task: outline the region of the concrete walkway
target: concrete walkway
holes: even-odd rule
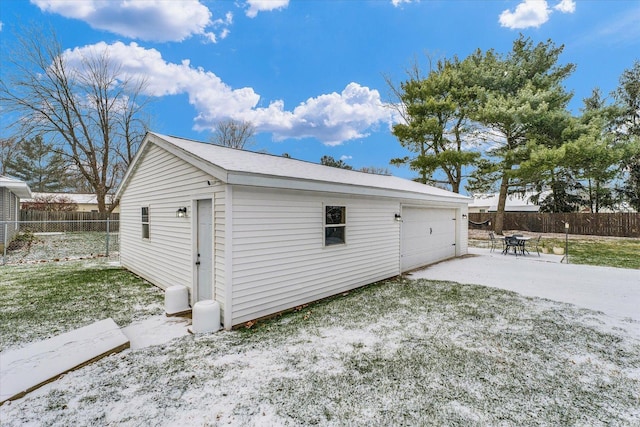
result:
[[[0,358],[0,404],[8,400],[14,400],[37,388],[56,379],[67,372],[74,370],[114,353],[121,351],[129,347],[129,341],[112,319],[108,318],[78,329],[61,334],[48,339],[32,343],[20,349],[3,352]]]
[[[559,263],[563,256],[538,254],[516,257],[512,254],[504,255],[498,250],[493,252],[482,248],[469,248],[469,256],[439,263],[411,273],[409,277],[413,279],[423,278],[431,280],[444,280],[467,284],[476,284],[515,291],[522,295],[545,298],[603,312],[609,315],[621,318],[630,318],[640,323],[640,270]]]

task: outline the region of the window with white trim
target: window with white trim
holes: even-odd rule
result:
[[[150,238],[149,221],[149,207],[142,207],[141,210],[141,216],[142,234],[142,238],[144,239],[148,239]]]
[[[325,206],[325,212],[324,229],[325,233],[324,244],[326,246],[337,245],[346,243],[346,206]]]

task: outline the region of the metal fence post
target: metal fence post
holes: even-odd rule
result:
[[[110,221],[109,217],[107,217],[106,222],[106,257],[109,257],[109,244],[110,226]]]

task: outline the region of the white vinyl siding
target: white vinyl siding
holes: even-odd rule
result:
[[[214,254],[213,267],[214,271],[213,274],[214,278],[215,298],[220,304],[221,308],[221,314],[224,315],[225,299],[226,294],[225,269],[225,217],[226,195],[224,189],[224,185],[219,184],[214,188],[213,221],[214,219],[213,230],[214,235],[213,250]]]
[[[5,221],[9,219],[9,205],[8,201],[10,192],[5,188],[1,188],[0,186],[0,219],[1,221]]]
[[[202,198],[203,194],[212,199],[219,218],[218,198],[225,186],[218,184],[210,185],[206,182],[212,179],[209,175],[158,147],[152,144],[139,160],[133,177],[121,197],[120,205],[121,263],[125,267],[163,289],[175,285],[183,285],[192,290],[194,263],[192,243],[192,212],[189,208],[189,218],[176,218],[176,210],[181,206],[191,206],[193,198]],[[150,239],[142,239],[141,207],[149,207]],[[215,241],[214,247],[223,247],[223,242]],[[223,233],[219,238],[224,239]]]
[[[17,233],[19,228],[19,225],[17,221],[19,221],[19,198],[9,190],[5,188],[0,188],[0,221],[7,221],[6,228],[7,232],[7,236],[5,237],[5,224],[0,224],[0,245],[4,244],[5,239],[8,244]]]
[[[399,273],[399,224],[394,219],[394,212],[398,212],[399,204],[393,201],[370,198],[344,197],[307,192],[281,191],[235,187],[233,199],[233,325],[257,318],[393,276]],[[346,244],[324,247],[324,218],[326,205],[345,206],[347,213],[348,240]]]
[[[461,256],[468,253],[468,207],[464,206],[456,210],[456,256]]]
[[[4,188],[0,188],[0,221],[10,221],[10,207],[9,198],[13,196],[8,189]],[[10,240],[11,233],[9,231],[5,237],[5,224],[0,224],[0,245],[3,245],[6,237],[7,244]],[[7,224],[7,228],[8,230],[12,224]]]

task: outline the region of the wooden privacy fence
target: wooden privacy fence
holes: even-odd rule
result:
[[[35,232],[106,232],[107,228],[111,232],[119,232],[119,213],[113,213],[108,216],[97,212],[79,212],[47,211],[20,210],[20,229]]]
[[[518,230],[541,233],[565,233],[564,223],[569,222],[569,234],[592,235],[622,237],[640,237],[640,213],[539,213],[505,212],[503,230]],[[495,212],[489,213],[469,213],[469,229],[492,229],[487,223],[495,224]]]

